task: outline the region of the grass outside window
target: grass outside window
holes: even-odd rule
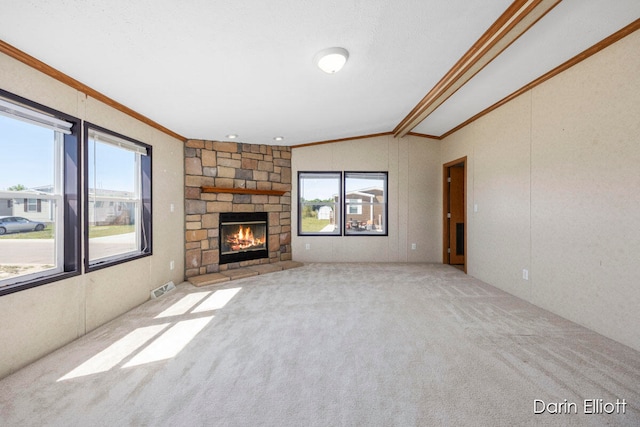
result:
[[[89,227],[89,238],[100,237],[105,237],[135,232],[134,225],[110,225],[108,226],[95,226]],[[35,231],[14,233],[10,233],[0,236],[0,239],[4,240],[17,239],[53,239],[54,231],[53,226],[49,224],[41,231]]]
[[[322,230],[322,229],[330,224],[330,220],[327,219],[325,220],[318,219],[314,217],[302,217],[302,225],[303,229],[307,232],[318,232]]]

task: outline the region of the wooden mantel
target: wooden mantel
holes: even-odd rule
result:
[[[236,188],[220,187],[204,186],[200,186],[202,193],[229,193],[240,194],[263,195],[268,195],[283,196],[288,190],[264,190],[258,189]]]

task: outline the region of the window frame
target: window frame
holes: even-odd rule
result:
[[[83,146],[84,150],[84,199],[83,203],[84,209],[84,225],[83,229],[84,241],[84,270],[88,273],[153,255],[152,242],[152,146],[89,122],[84,122]],[[146,150],[147,155],[140,155],[140,175],[137,179],[140,183],[140,240],[139,250],[101,259],[94,261],[90,261],[89,236],[89,166],[89,135],[90,129],[129,142]]]
[[[342,236],[349,237],[358,236],[362,237],[367,236],[381,236],[388,237],[389,233],[388,220],[388,207],[389,197],[388,193],[389,183],[389,176],[388,171],[298,171],[298,192],[297,196],[298,200],[298,230],[297,235],[302,237],[311,236]],[[339,201],[335,203],[336,209],[336,215],[339,215],[339,231],[331,233],[305,232],[302,231],[303,203],[301,200],[301,182],[304,175],[322,175],[320,174],[334,175],[339,176],[339,186],[340,188]],[[362,174],[364,179],[368,175],[375,175],[382,175],[384,180],[383,189],[384,202],[377,202],[373,205],[383,205],[384,225],[384,232],[379,232],[368,230],[363,230],[356,232],[348,231],[347,226],[349,215],[362,215],[363,207],[367,202],[363,199],[347,199],[347,180],[351,174],[352,179]],[[347,213],[350,207],[354,207],[361,213]],[[354,200],[359,200],[359,202],[351,202]]]
[[[354,176],[361,175],[367,175],[378,174],[384,176],[383,193],[384,199],[384,203],[372,203],[372,206],[384,204],[383,208],[384,216],[384,232],[379,232],[369,231],[365,230],[356,232],[348,231],[347,226],[347,216],[344,214],[343,225],[343,235],[346,237],[352,237],[357,236],[361,237],[368,236],[388,236],[389,231],[388,222],[388,171],[344,171],[343,176],[343,210],[345,213],[348,209],[347,194],[347,179]],[[354,205],[360,207],[360,211],[362,212],[362,207],[367,203],[363,198],[360,204]]]
[[[62,216],[61,223],[64,230],[62,234],[62,242],[56,242],[62,253],[60,261],[61,271],[36,273],[25,275],[22,281],[18,275],[17,281],[0,287],[0,296],[32,288],[76,276],[81,274],[81,245],[80,222],[82,207],[80,203],[81,185],[81,137],[80,139],[82,121],[75,117],[14,94],[0,88],[0,97],[10,102],[70,123],[70,134],[62,134],[62,150],[61,178]]]
[[[343,176],[341,171],[298,171],[298,218],[298,236],[330,236],[334,237],[342,235],[342,225],[343,221],[342,210],[343,212],[342,203],[342,192]],[[335,231],[331,233],[309,232],[302,232],[302,221],[303,203],[301,199],[301,182],[303,178],[303,175],[336,175],[338,185],[337,192],[338,190],[337,196],[339,200],[334,203],[335,206],[334,215],[338,215],[339,219],[336,223],[336,227]]]

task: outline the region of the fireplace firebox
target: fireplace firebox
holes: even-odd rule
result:
[[[220,250],[219,263],[224,264],[235,262],[264,258],[268,258],[268,215],[265,211],[256,213],[220,213],[219,218],[219,246]]]

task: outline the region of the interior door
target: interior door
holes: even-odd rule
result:
[[[449,169],[449,211],[448,215],[449,243],[449,264],[454,265],[465,265],[465,170],[464,163],[447,168]]]

